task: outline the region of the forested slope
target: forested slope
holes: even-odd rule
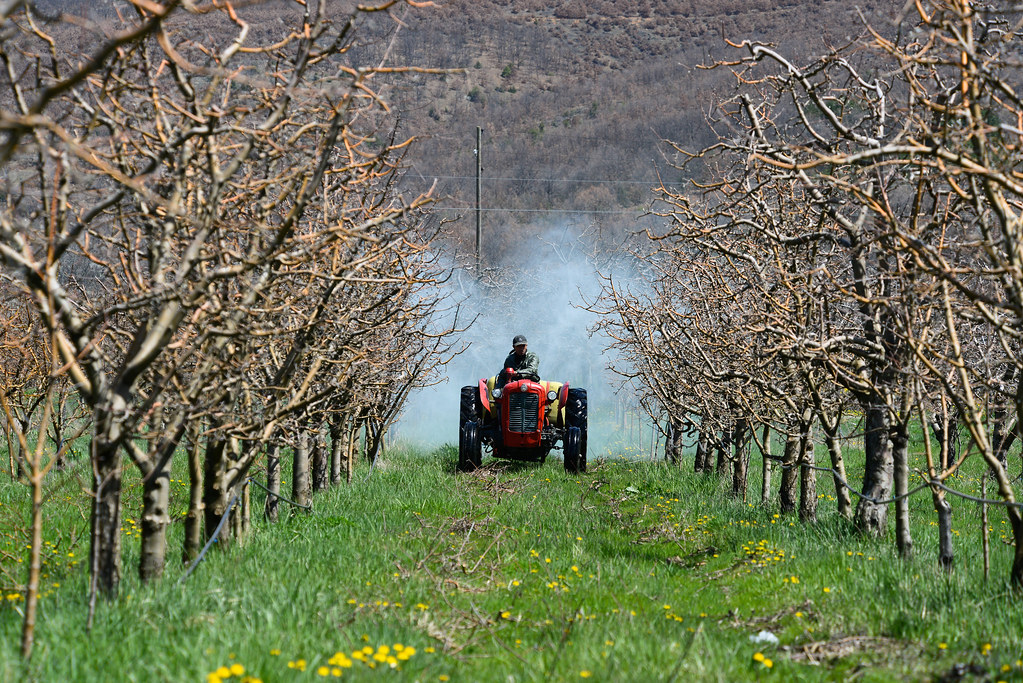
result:
[[[442,177],[441,190],[454,198],[447,205],[470,206],[474,203],[474,127],[483,126],[483,205],[490,209],[485,218],[491,227],[560,225],[566,222],[597,223],[613,231],[633,229],[638,210],[624,214],[598,213],[645,208],[650,202],[649,188],[661,174],[665,183],[678,181],[662,156],[668,151],[664,138],[694,149],[710,143],[714,137],[707,119],[715,117],[715,101],[730,92],[735,80],[726,69],[707,71],[699,66],[739,56],[725,41],[758,40],[772,42],[798,62],[834,44],[843,44],[861,31],[861,21],[853,4],[835,1],[741,2],[642,0],[610,2],[458,1],[421,14],[397,39],[394,54],[396,62],[465,69],[442,79],[423,78],[420,87],[408,87],[392,99],[403,109],[407,127],[425,138],[413,155],[413,169],[426,177]],[[893,2],[867,2],[860,9],[874,20],[893,14],[902,6]],[[517,230],[488,231],[488,243],[495,252],[503,246],[501,238],[519,234]],[[463,238],[472,239],[472,216],[458,223]]]
[[[861,33],[864,17],[876,27],[887,25],[903,5],[893,0],[870,0],[855,5],[837,0],[614,0],[545,2],[540,0],[436,0],[433,7],[404,14],[401,30],[383,14],[367,17],[353,61],[368,51],[394,64],[449,69],[446,75],[424,74],[392,83],[382,93],[401,116],[403,132],[421,137],[407,159],[412,170],[408,180],[419,187],[437,177],[443,207],[472,207],[475,199],[475,128],[483,127],[483,192],[490,258],[496,258],[521,231],[506,228],[526,225],[533,234],[545,226],[594,225],[615,234],[636,228],[635,218],[650,202],[649,188],[661,178],[671,184],[679,175],[665,164],[666,138],[694,150],[714,139],[708,120],[715,117],[715,102],[731,91],[735,80],[726,69],[707,71],[699,66],[739,56],[725,41],[757,40],[773,43],[797,62]],[[293,4],[276,1],[238,9],[250,25],[252,40],[285,36],[285,15],[298,11]],[[474,218],[446,208],[437,217],[457,220],[445,231],[465,246],[472,242]],[[104,4],[74,0],[49,0],[51,6],[102,20]],[[183,14],[174,21],[181,38],[189,35],[189,15]],[[337,0],[335,13],[341,17],[355,2]]]

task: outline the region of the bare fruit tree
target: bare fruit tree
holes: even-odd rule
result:
[[[1013,532],[1016,550],[1009,575],[1014,587],[1023,586],[1023,516],[1007,466],[1008,449],[1018,437],[1023,382],[1018,321],[1023,320],[1020,161],[1022,104],[1016,92],[1020,68],[1012,53],[1019,38],[1019,8],[1009,3],[910,2],[894,28],[866,29],[863,38],[803,65],[792,62],[777,48],[750,42],[734,46],[742,53],[734,61],[715,65],[734,72],[738,94],[721,104],[718,145],[685,157],[698,160],[709,180],[682,190],[662,189],[670,229],[655,237],[655,262],[664,272],[646,300],[609,296],[620,343],[631,350],[631,369],[656,393],[648,368],[666,356],[676,360],[657,369],[667,377],[678,366],[705,380],[681,409],[693,421],[727,435],[732,405],[768,424],[781,422],[790,436],[806,433],[812,421],[823,426],[837,488],[857,495],[854,523],[864,532],[885,534],[889,507],[895,510],[896,543],[903,557],[912,554],[908,500],[916,490],[930,490],[939,524],[939,563],[951,569],[953,557],[949,495],[958,495],[949,479],[971,453],[979,453],[994,480]],[[866,472],[861,485],[845,481],[836,447],[845,392],[863,413]],[[926,467],[911,469],[908,452],[910,423],[917,420],[939,443],[926,442]],[[660,330],[649,322],[667,315],[683,322]],[[783,467],[811,467],[806,457],[783,457]],[[973,449],[958,448],[958,425],[966,429]],[[788,405],[796,396],[808,399],[804,405]],[[660,264],[684,264],[677,273]]]
[[[0,113],[0,155],[13,199],[0,215],[0,254],[6,273],[26,290],[94,422],[91,449],[93,502],[90,565],[94,591],[113,596],[121,576],[121,467],[125,456],[139,469],[144,481],[140,575],[145,579],[159,577],[165,564],[170,464],[184,435],[227,446],[236,455],[229,469],[219,459],[207,469],[233,475],[217,482],[219,496],[229,495],[282,420],[333,390],[328,381],[316,396],[309,391],[319,375],[343,372],[334,362],[345,341],[322,335],[329,313],[384,260],[410,258],[428,248],[429,234],[411,235],[428,193],[403,202],[393,182],[408,140],[393,140],[390,109],[370,84],[409,69],[387,65],[386,49],[370,63],[354,63],[350,55],[361,12],[339,13],[322,1],[277,8],[290,27],[279,36],[256,35],[245,16],[260,5],[237,10],[229,4],[191,5],[127,2],[118,22],[101,25],[45,19],[29,4],[8,3],[1,16],[5,95]],[[287,348],[266,391],[253,385],[257,364],[282,343]],[[66,47],[79,42],[98,46],[83,56]],[[404,3],[390,1],[366,10],[387,10]]]

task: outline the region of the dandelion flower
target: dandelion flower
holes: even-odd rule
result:
[[[588,670],[582,670],[579,675],[583,678],[588,678],[592,676],[592,672]]]
[[[760,652],[756,652],[752,657],[754,661],[759,662],[763,662],[765,658],[765,656]]]
[[[244,666],[238,663],[231,664],[230,671],[231,675],[238,677],[241,677],[245,672]]]

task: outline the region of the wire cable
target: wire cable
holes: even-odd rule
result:
[[[660,185],[660,181],[655,179],[645,180],[634,180],[630,179],[620,180],[582,179],[554,178],[503,177],[481,176],[480,180],[487,181],[522,181],[540,183],[546,182],[551,183],[576,183],[599,184],[615,184]],[[462,180],[476,180],[476,176],[435,175],[418,171],[414,171],[419,175],[428,178]]]
[[[312,510],[312,505],[304,505],[296,502],[278,493],[273,492],[261,483],[253,479],[247,480],[263,490],[268,494],[277,498],[278,499],[288,503],[295,507],[306,510]]]
[[[240,493],[236,490],[231,499],[225,511],[210,538],[199,554],[179,580],[176,585],[182,584],[191,574],[198,565],[204,558],[207,552],[214,543],[218,541],[220,532],[236,502]]]
[[[500,208],[482,208],[478,209],[482,212],[501,213],[560,213],[593,215],[594,214],[630,215],[638,217],[646,213],[646,210],[594,210],[560,209],[555,208],[549,209],[522,209]],[[457,211],[471,212],[476,210],[475,207],[431,207],[430,210]]]

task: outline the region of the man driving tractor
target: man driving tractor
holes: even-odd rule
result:
[[[539,359],[536,353],[527,351],[527,338],[523,335],[516,335],[513,339],[513,348],[505,360],[499,378],[499,382],[502,386],[507,382],[525,378],[534,381],[539,381]]]

